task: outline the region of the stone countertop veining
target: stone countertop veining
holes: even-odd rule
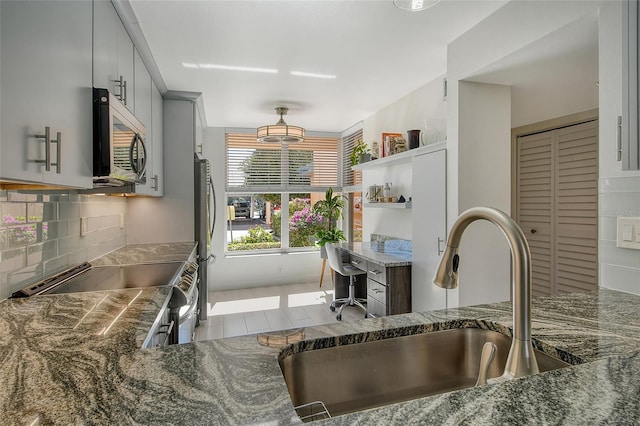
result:
[[[91,261],[92,266],[130,265],[131,264],[182,261],[186,260],[194,253],[197,243],[193,242],[175,242],[173,243],[164,243],[134,244],[125,246]]]
[[[306,328],[304,340],[289,346],[282,351],[258,345],[256,335],[208,341],[148,350],[136,349],[131,331],[150,326],[150,313],[162,297],[145,293],[138,297],[139,303],[148,305],[148,311],[136,304],[129,307],[106,335],[95,336],[123,306],[134,290],[125,290],[98,304],[106,292],[87,293],[3,301],[0,305],[1,346],[0,416],[6,424],[205,424],[210,425],[299,424],[278,365],[277,357],[304,350],[459,327],[487,328],[509,334],[512,319],[510,302],[421,313],[413,313]],[[538,349],[571,362],[583,364],[530,377],[413,400],[324,420],[317,424],[604,424],[638,424],[640,418],[640,296],[602,289],[597,294],[572,294],[549,298],[536,298],[533,302],[533,343]]]
[[[412,245],[411,241],[398,239],[366,242],[343,242],[338,245],[340,248],[351,254],[359,256],[367,260],[381,265],[386,267],[405,266],[411,265],[412,259]]]

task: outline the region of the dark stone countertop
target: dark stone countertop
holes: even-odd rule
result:
[[[117,424],[278,425],[299,424],[278,365],[278,357],[304,350],[460,327],[480,327],[509,334],[512,320],[510,302],[422,313],[414,313],[306,328],[304,340],[281,350],[260,346],[254,335],[145,350],[139,349],[139,336],[149,328],[166,295],[162,293],[166,287],[36,297],[0,302],[0,416],[3,424]],[[640,296],[602,289],[597,294],[573,294],[533,300],[533,328],[534,346],[546,353],[580,365],[505,382],[418,399],[325,420],[317,424],[367,425],[372,424],[639,424],[640,415]]]

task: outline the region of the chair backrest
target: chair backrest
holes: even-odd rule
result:
[[[345,272],[341,256],[340,251],[337,246],[332,243],[326,243],[325,246],[327,254],[327,259],[330,267],[334,270],[342,275],[350,275]]]

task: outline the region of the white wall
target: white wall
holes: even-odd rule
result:
[[[194,241],[194,187],[193,160],[195,105],[192,101],[178,100],[164,100],[164,196],[160,198],[129,198],[127,240],[128,244]]]
[[[476,206],[491,206],[510,214],[510,151],[511,117],[510,86],[466,82],[459,82],[459,135],[458,139],[459,153],[459,208],[461,212]],[[459,304],[463,306],[488,302],[509,300],[510,295],[509,286],[510,281],[509,248],[503,235],[493,224],[485,221],[479,221],[470,225],[464,235],[460,251],[460,273]],[[450,305],[455,303],[454,297]]]
[[[474,152],[469,133],[467,120],[474,119],[467,104],[470,86],[460,81],[541,39],[551,33],[591,14],[600,14],[600,52],[619,50],[620,35],[619,22],[614,16],[619,8],[618,2],[551,2],[518,1],[509,3],[449,45],[447,70],[449,91],[447,133],[448,137],[448,220],[449,226],[464,209],[473,205],[501,204],[508,211],[510,164],[508,157],[508,132],[504,131],[493,139],[483,138],[482,149],[499,156],[504,160],[486,162],[484,171],[474,166],[471,156]],[[508,269],[509,257],[505,255],[499,260],[500,266],[493,262],[484,261],[461,268],[460,288],[458,293],[460,306],[480,302],[475,296],[485,291],[487,301],[504,300],[504,293],[493,291],[496,279],[505,282],[500,286],[508,287],[509,279]],[[603,65],[604,57],[618,65],[619,55],[608,56],[600,57],[600,95],[604,86],[613,93],[605,102],[600,102],[601,125],[600,144],[612,149],[612,130],[610,119],[616,115],[612,111],[619,110],[617,65]],[[478,253],[487,247],[501,247],[497,241],[488,242],[488,235],[470,229],[465,236],[463,245]],[[537,104],[530,107],[531,122],[539,121],[541,110]],[[564,115],[579,112],[572,109],[582,106],[568,105],[563,109],[556,110],[553,114]],[[487,182],[500,183],[495,180],[500,175],[504,175],[505,183],[497,188]],[[526,122],[524,107],[520,106],[518,120]],[[464,276],[472,277],[473,283],[465,283]],[[482,111],[482,104],[476,104],[478,113]],[[451,306],[457,305],[451,296]],[[495,268],[499,268],[503,271],[497,274]]]
[[[226,204],[225,181],[225,128],[206,128],[204,134],[203,155],[210,160],[216,195],[216,222],[212,244],[212,252],[217,258],[210,268],[209,281],[209,290],[213,291],[312,282],[319,282],[322,262],[318,252],[287,254],[259,255],[225,255],[226,235],[225,208]],[[331,288],[329,267],[325,272],[325,282]]]
[[[428,131],[427,135],[432,136],[431,130],[435,128],[441,136],[441,141],[446,135],[446,118],[447,111],[446,102],[443,98],[443,81],[445,74],[431,81],[369,117],[363,121],[363,139],[371,146],[373,141],[381,142],[381,136],[382,132],[401,133],[407,138],[406,134],[407,130],[417,129],[424,130],[426,124]],[[391,210],[372,208],[364,208],[363,213],[363,239],[368,240],[371,233],[387,235],[405,239],[412,239],[411,210]],[[369,185],[393,182],[392,196],[402,195],[408,200],[413,191],[411,183],[411,163],[394,166],[390,166],[379,170],[369,170],[363,172],[363,197]],[[435,142],[432,137],[427,141]]]

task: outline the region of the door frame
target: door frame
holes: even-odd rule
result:
[[[534,134],[571,126],[597,120],[599,119],[599,108],[589,110],[526,125],[514,128],[511,131],[511,216],[514,220],[518,217],[517,204],[517,138]]]

